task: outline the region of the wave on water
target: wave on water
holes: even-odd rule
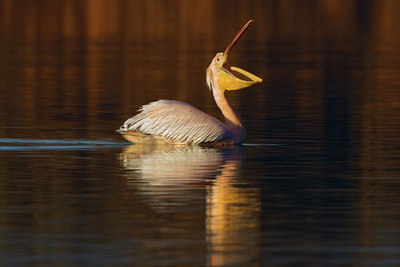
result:
[[[61,140],[39,139],[31,139],[9,138],[0,138],[0,151],[18,151],[41,150],[86,150],[106,148],[115,148],[127,146],[133,144],[128,142],[109,141],[103,140]],[[266,143],[244,143],[241,145],[249,147],[278,146],[282,144]]]
[[[283,144],[265,143],[244,143],[241,145],[251,147],[266,146],[280,146]]]
[[[40,150],[85,150],[107,148],[115,148],[130,145],[130,143],[126,142],[107,141],[101,140],[53,140],[29,139],[7,138],[0,138],[0,151],[17,151]]]

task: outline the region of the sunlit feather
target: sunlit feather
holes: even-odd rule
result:
[[[179,142],[197,144],[202,143],[215,142],[229,139],[232,136],[228,128],[221,122],[215,118],[186,103],[172,100],[159,100],[143,106],[138,114],[128,120],[121,126],[120,131],[131,131],[138,132],[150,135],[159,135]]]
[[[224,95],[224,90],[235,90],[248,87],[263,80],[256,76],[239,68],[231,67],[226,64],[228,55],[241,36],[247,29],[253,20],[251,20],[245,24],[227,48],[224,53],[217,53],[206,71],[206,84],[212,92],[216,103],[225,118],[225,124],[218,120],[188,104],[183,102],[170,100],[160,100],[146,105],[142,107],[137,115],[125,121],[118,131],[128,140],[134,143],[145,143],[149,142],[179,144],[204,144],[221,145],[241,143],[245,136],[245,132],[243,124],[239,116],[229,104]],[[222,75],[219,73],[226,73]]]

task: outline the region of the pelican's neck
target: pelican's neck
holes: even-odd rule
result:
[[[243,129],[243,124],[239,116],[235,110],[230,106],[225,96],[223,91],[220,88],[215,78],[212,84],[212,89],[214,98],[217,105],[223,114],[225,118],[225,122],[226,126],[230,129],[237,128]]]

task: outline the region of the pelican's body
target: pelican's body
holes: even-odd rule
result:
[[[140,113],[126,121],[120,130],[126,139],[134,143],[145,141],[168,142],[181,144],[188,143],[197,144],[218,142],[232,140],[232,133],[228,127],[217,119],[205,113],[189,104],[183,102],[171,100],[158,100],[142,107]]]
[[[181,144],[199,144],[222,145],[241,143],[245,136],[245,130],[242,122],[239,116],[236,112],[229,104],[224,94],[224,90],[235,90],[247,87],[262,81],[261,79],[254,75],[238,68],[227,66],[226,61],[229,53],[237,41],[247,28],[252,21],[249,21],[239,32],[224,53],[219,53],[215,56],[207,70],[206,75],[208,87],[212,90],[215,101],[225,118],[225,123],[184,102],[169,100],[161,100],[153,102],[143,106],[138,114],[131,118],[125,121],[118,131],[128,140],[134,143],[145,143],[149,142]]]

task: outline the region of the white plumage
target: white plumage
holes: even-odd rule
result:
[[[178,142],[195,144],[215,142],[227,140],[232,136],[231,131],[221,122],[217,119],[201,111],[189,104],[183,102],[171,100],[159,100],[143,106],[138,114],[124,122],[119,131],[123,132],[128,131],[137,132],[149,135],[161,136]]]
[[[206,72],[206,81],[209,88],[212,92],[216,103],[225,118],[225,124],[209,115],[184,102],[169,100],[159,100],[143,106],[140,110],[140,113],[125,121],[118,131],[128,140],[133,143],[147,144],[160,143],[183,144],[201,144],[219,146],[235,144],[239,144],[244,140],[245,134],[243,123],[237,113],[229,104],[224,94],[225,90],[236,90],[248,87],[254,84],[262,82],[262,79],[248,72],[238,68],[232,67],[226,64],[227,58],[231,50],[252,22],[250,19],[241,29],[227,48],[224,53],[217,53],[211,62]]]

